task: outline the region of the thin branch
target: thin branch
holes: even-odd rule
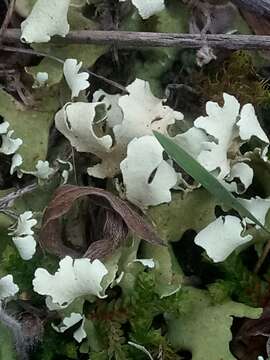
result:
[[[74,177],[76,185],[78,185],[77,169],[75,157],[75,151],[73,146],[71,146],[72,158],[72,162],[74,173]]]
[[[204,45],[206,40],[209,46],[214,49],[221,49],[238,50],[242,49],[251,50],[270,50],[270,36],[258,35],[242,35],[220,34],[209,34],[204,38],[199,34],[164,33],[144,32],[110,31],[93,31],[83,30],[81,31],[71,31],[65,38],[55,37],[51,40],[52,43],[69,44],[87,44],[110,45],[116,45],[120,48],[156,47],[167,47],[188,48],[199,49]],[[8,29],[5,34],[3,41],[6,43],[15,43],[20,41],[20,29]]]
[[[37,51],[27,48],[16,47],[12,47],[0,44],[0,50],[8,52],[11,52],[22,53],[37,56],[50,58],[51,59],[63,64],[64,62],[65,61],[57,57],[44,52],[41,52]]]
[[[9,4],[5,18],[0,29],[0,42],[1,42],[4,35],[7,30],[7,29],[9,25],[14,11],[15,5],[16,0],[11,0],[10,4]]]
[[[12,192],[1,198],[0,199],[0,211],[5,210],[13,204],[13,201],[25,194],[30,192],[36,189],[37,188],[37,184],[35,183],[30,185],[29,185],[14,192]]]
[[[47,53],[41,52],[26,48],[12,47],[0,44],[0,50],[4,51],[9,52],[23,53],[36,56],[45,57],[49,58],[58,62],[62,64],[64,64],[64,60],[54,56]],[[128,92],[125,88],[125,87],[120,84],[119,84],[112,80],[108,79],[105,77],[101,75],[99,75],[87,69],[85,69],[90,75],[99,79],[107,83],[112,86],[116,87],[117,89],[122,91],[124,94],[128,94]]]
[[[113,86],[119,90],[122,91],[123,94],[129,94],[125,87],[118,83],[103,76],[95,73],[87,69],[86,70],[87,72],[94,77],[95,77],[107,83],[112,86]]]

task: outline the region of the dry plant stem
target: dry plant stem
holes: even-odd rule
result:
[[[8,194],[0,199],[0,211],[5,210],[10,206],[12,205],[13,201],[20,197],[21,196],[34,190],[37,188],[37,184],[35,183],[30,185],[29,185],[14,192],[12,192]]]
[[[47,53],[36,51],[31,49],[16,47],[14,47],[3,45],[0,44],[0,50],[8,52],[14,52],[27,54],[36,56],[45,57],[49,58],[58,62],[64,64],[64,60],[54,56]]]
[[[16,214],[11,210],[2,210],[4,209],[0,210],[0,212],[13,219],[16,221],[18,220],[19,216]]]
[[[116,45],[120,48],[158,47],[168,47],[187,48],[200,49],[205,43],[200,34],[161,33],[147,32],[106,31],[93,31],[84,30],[80,31],[72,31],[64,38],[55,37],[52,39],[52,43],[66,44],[83,44]],[[214,49],[221,49],[238,50],[242,49],[251,50],[270,50],[270,36],[252,35],[241,35],[219,34],[208,34],[205,38],[209,46]],[[19,43],[21,33],[19,29],[8,29],[5,33],[3,40],[6,43]]]
[[[36,56],[45,57],[49,58],[58,62],[62,64],[64,64],[64,60],[54,56],[47,53],[37,51],[30,49],[24,48],[14,47],[3,45],[0,44],[0,50],[6,51],[9,52],[16,52],[28,54]],[[108,79],[101,75],[99,75],[86,69],[86,70],[90,75],[99,79],[115,87],[120,90],[125,94],[129,94],[127,90],[121,85],[112,80]]]
[[[4,35],[8,27],[12,17],[14,11],[15,5],[16,0],[11,0],[10,4],[9,4],[5,18],[0,29],[0,42],[2,42],[3,35]]]
[[[14,82],[14,86],[20,99],[25,106],[33,106],[34,104],[34,100],[31,93],[30,92],[23,84],[21,81],[20,76],[21,75],[17,72],[16,71],[13,77]]]
[[[78,185],[77,169],[75,157],[75,150],[72,146],[71,148],[72,156],[72,160],[74,172],[74,177],[76,185]]]
[[[268,255],[270,251],[270,240],[268,240],[267,244],[265,246],[262,254],[259,258],[254,270],[254,271],[257,275],[258,273],[260,270],[260,269]]]
[[[120,84],[119,84],[114,81],[104,77],[105,76],[99,75],[97,74],[92,72],[87,69],[86,70],[90,75],[99,79],[109,84],[110,85],[115,87],[121,91],[125,94],[129,94],[125,87]]]

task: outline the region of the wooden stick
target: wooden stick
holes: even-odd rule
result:
[[[21,188],[19,189],[4,196],[5,197],[0,198],[0,212],[6,209],[11,206],[12,206],[13,202],[19,197],[25,194],[35,190],[37,188],[37,184],[35,183],[31,184],[26,186],[27,187]]]
[[[71,44],[87,44],[110,45],[116,45],[121,48],[160,47],[166,47],[189,48],[198,49],[205,45],[205,37],[203,40],[200,34],[195,34],[164,33],[144,32],[110,31],[71,31],[65,38],[55,37],[51,40],[52,43]],[[239,35],[217,34],[210,34],[205,36],[209,47],[216,49],[220,49],[239,50],[243,49],[248,50],[270,50],[270,36],[252,35]],[[20,29],[7,29],[3,38],[3,42],[8,43],[16,43],[20,41]]]
[[[10,4],[9,4],[5,18],[0,29],[0,43],[1,41],[1,37],[2,39],[3,35],[7,29],[12,17],[15,6],[15,4],[16,0],[11,0]]]

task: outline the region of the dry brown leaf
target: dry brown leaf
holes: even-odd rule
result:
[[[270,331],[270,309],[268,304],[264,309],[262,316],[258,319],[238,319],[239,324],[234,324],[234,328],[237,327],[233,331],[234,335],[231,344],[231,348],[234,355],[240,360],[250,360],[257,359],[259,355],[266,357],[270,355],[269,347]]]
[[[253,12],[242,10],[242,14],[247,23],[252,30],[256,35],[269,35],[270,33],[270,21],[269,17],[261,16]],[[270,51],[260,51],[260,53],[264,58],[269,59],[270,55]]]
[[[84,256],[92,259],[97,258],[102,258],[110,254],[124,242],[127,236],[129,231],[134,232],[139,237],[150,243],[158,245],[164,245],[163,241],[159,238],[151,225],[147,223],[144,219],[123,200],[109,192],[105,190],[93,187],[84,187],[69,185],[65,185],[58,189],[44,214],[40,237],[40,245],[47,251],[61,257],[68,255],[74,258]],[[85,249],[75,249],[65,244],[63,233],[63,227],[61,223],[61,218],[69,212],[76,201],[86,197],[89,199],[89,212],[86,226],[92,227],[91,232],[92,236],[88,236],[86,247]]]
[[[270,33],[270,22],[269,18],[263,17],[264,16],[259,16],[253,13],[246,11],[242,11],[242,13],[246,21],[256,35],[269,35]]]

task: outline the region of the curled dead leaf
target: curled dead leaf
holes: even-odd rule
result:
[[[68,255],[74,258],[81,257],[86,257],[92,259],[99,258],[103,258],[110,254],[123,243],[127,237],[129,230],[142,239],[152,244],[160,245],[164,245],[163,241],[159,238],[152,226],[143,219],[143,217],[130,207],[127,203],[111,193],[105,190],[93,187],[83,187],[70,185],[66,185],[58,188],[43,217],[43,222],[40,235],[40,245],[47,251],[61,257]],[[85,234],[83,242],[80,242],[80,247],[72,246],[65,241],[63,219],[71,209],[79,201],[79,211],[83,212],[84,226]],[[83,198],[87,198],[87,202],[82,204],[80,202]],[[67,222],[69,221],[67,216]]]
[[[233,353],[238,359],[243,360],[250,360],[257,359],[260,354],[268,358],[270,355],[270,308],[268,303],[263,311],[263,313],[260,318],[256,319],[240,319],[236,320],[232,329],[233,333],[233,339],[231,343],[231,348]]]

